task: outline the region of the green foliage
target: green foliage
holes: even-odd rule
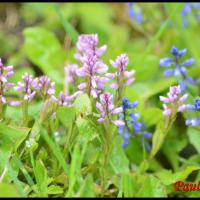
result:
[[[62,73],[61,74],[61,69],[63,68],[66,57],[64,49],[61,46],[59,42],[53,33],[41,27],[36,27],[32,28],[28,28],[24,30],[24,34],[25,40],[24,46],[26,55],[30,61],[36,65],[46,74],[54,80],[58,82],[59,83],[61,83]]]
[[[70,96],[77,89],[77,85],[84,82],[84,76],[74,84],[68,84],[64,75],[64,65],[72,63],[83,65],[74,59],[75,48],[79,34],[99,34],[99,46],[107,44],[107,51],[102,60],[108,64],[109,72],[115,72],[114,68],[108,63],[110,59],[115,60],[118,55],[125,53],[129,56],[128,70],[135,70],[135,82],[125,90],[124,96],[132,102],[137,100],[139,104],[136,111],[140,114],[140,120],[144,122],[148,131],[153,133],[152,138],[147,141],[142,137],[131,132],[131,137],[127,148],[122,148],[123,140],[115,126],[109,121],[107,125],[96,123],[100,115],[95,106],[96,101],[99,101],[99,97],[95,100],[84,93],[76,97],[72,103],[72,107],[57,107],[52,103],[55,112],[44,121],[40,121],[40,114],[43,104],[37,95],[28,108],[30,121],[23,123],[21,106],[12,107],[7,105],[5,118],[0,119],[0,197],[128,197],[199,197],[199,191],[176,192],[173,187],[175,182],[181,180],[187,183],[198,183],[200,176],[200,127],[186,127],[185,120],[194,116],[198,117],[199,113],[184,112],[175,116],[169,122],[164,118],[162,104],[159,100],[160,95],[166,95],[169,87],[178,84],[179,79],[174,77],[163,77],[163,70],[159,64],[161,58],[168,57],[171,46],[175,45],[181,49],[187,48],[188,52],[186,56],[194,58],[196,62],[194,67],[188,68],[188,74],[198,82],[195,86],[187,85],[189,96],[186,103],[191,104],[199,97],[200,75],[200,58],[198,49],[200,45],[199,26],[194,14],[188,15],[189,26],[184,29],[181,14],[184,5],[180,3],[151,3],[147,4],[137,3],[137,9],[141,8],[143,12],[143,21],[141,25],[128,16],[127,4],[99,3],[66,3],[40,3],[17,4],[8,5],[2,4],[0,11],[2,17],[0,39],[1,45],[0,50],[2,59],[8,65],[14,65],[15,75],[8,80],[17,84],[25,72],[34,76],[47,75],[56,83],[56,98],[66,85]],[[8,92],[8,100],[19,98],[18,94],[14,89]],[[112,90],[106,85],[104,89],[114,94],[116,90]],[[2,106],[0,94],[0,106]]]

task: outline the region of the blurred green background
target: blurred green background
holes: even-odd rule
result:
[[[127,88],[125,96],[132,101],[139,100],[139,105],[138,112],[142,114],[142,118],[150,131],[154,132],[157,124],[161,121],[162,113],[162,104],[159,100],[159,95],[166,95],[170,86],[178,83],[177,78],[167,78],[163,77],[163,70],[159,65],[159,60],[164,57],[170,56],[170,49],[174,44],[180,49],[187,48],[186,58],[192,57],[196,60],[196,64],[187,71],[193,78],[197,80],[197,85],[189,89],[190,93],[200,95],[199,87],[200,63],[199,49],[200,45],[200,28],[199,23],[196,19],[194,13],[188,14],[188,27],[183,27],[183,20],[181,13],[186,3],[137,3],[137,9],[142,10],[143,20],[140,24],[128,15],[128,3],[0,3],[0,57],[7,64],[13,65],[15,69],[15,74],[11,79],[15,83],[21,79],[21,75],[26,71],[36,76],[45,74],[51,77],[56,83],[57,94],[63,89],[64,83],[64,66],[68,63],[75,63],[74,54],[76,41],[79,34],[98,34],[100,45],[107,44],[108,48],[103,59],[108,65],[110,59],[115,59],[120,53],[127,53],[129,57],[129,62],[128,69],[136,69],[136,80],[133,86]],[[192,162],[199,163],[199,158],[200,146],[199,148],[200,137],[198,132],[186,127],[183,116],[179,114],[173,126],[158,155],[156,160],[152,161],[150,169],[159,171],[162,167],[178,171]],[[133,140],[126,150],[127,155],[130,161],[138,165],[142,162],[143,154],[139,141]],[[191,94],[189,100],[192,104],[194,100]],[[41,108],[37,108],[33,107],[34,113]],[[12,115],[15,111],[11,112],[11,107],[8,115]],[[180,168],[180,162],[184,163]]]

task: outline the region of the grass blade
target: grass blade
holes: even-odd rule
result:
[[[59,17],[60,21],[62,24],[66,32],[67,33],[69,34],[74,44],[76,43],[77,39],[79,34],[78,33],[74,28],[64,17],[60,8],[58,4],[55,3],[54,6],[57,13]]]

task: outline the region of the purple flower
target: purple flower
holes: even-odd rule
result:
[[[64,68],[65,72],[66,81],[71,84],[74,84],[77,76],[76,73],[77,68],[78,70],[78,65],[74,64],[69,64]]]
[[[60,92],[59,96],[58,97],[57,99],[55,96],[53,96],[51,97],[52,101],[58,104],[58,106],[63,107],[67,107],[65,106],[71,107],[70,103],[73,99],[73,97],[71,96],[69,96],[62,92]]]
[[[106,73],[108,69],[107,65],[102,62],[101,57],[103,55],[107,48],[106,44],[99,48],[97,47],[98,43],[98,38],[97,34],[88,34],[79,36],[78,41],[76,45],[77,49],[77,53],[75,54],[75,58],[81,62],[82,66],[82,67],[76,69],[76,75],[85,79],[84,82],[80,83],[78,86],[79,91],[86,92],[88,95],[94,97],[92,98],[97,98],[98,96],[101,92],[105,85],[105,84],[108,80],[108,78],[101,76]]]
[[[103,62],[99,60],[97,56],[90,54],[89,53],[86,57],[84,62],[83,67],[80,68],[76,70],[76,74],[81,77],[89,76],[90,77],[94,76],[96,74],[102,74],[106,73],[108,69],[107,65],[103,63]]]
[[[79,90],[87,92],[89,96],[92,96],[93,98],[97,98],[98,95],[104,87],[106,81],[107,83],[108,79],[104,77],[102,77],[99,75],[106,73],[108,69],[107,65],[106,65],[100,60],[99,60],[97,56],[92,54],[88,54],[85,58],[85,61],[82,67],[76,70],[76,74],[81,77],[83,77],[86,79],[85,82],[82,83],[78,85]]]
[[[40,92],[40,93],[45,99],[48,96],[54,95],[55,91],[55,82],[51,82],[49,78],[47,77],[49,76],[41,76],[41,77],[33,79],[32,83],[31,84],[31,85],[35,90]]]
[[[23,82],[18,82],[17,86],[13,87],[16,88],[14,89],[23,93],[23,99],[24,101],[28,101],[28,102],[32,100],[36,93],[36,91],[32,90],[33,79],[31,75],[28,75],[26,72],[22,77]]]
[[[181,96],[181,89],[179,85],[177,86],[170,87],[170,89],[168,93],[167,92],[167,97],[161,96],[160,97],[160,101],[164,102],[163,107],[164,108],[163,115],[166,117],[170,117],[173,113],[174,112],[181,112],[185,110],[186,109],[186,105],[184,103],[188,96],[188,94],[183,94],[185,95]],[[169,104],[168,106],[165,104]]]
[[[107,92],[100,95],[100,102],[97,102],[96,105],[97,109],[100,111],[101,116],[98,120],[99,123],[103,123],[105,120],[109,120],[110,121],[117,126],[123,126],[124,124],[125,123],[121,120],[112,120],[112,116],[115,115],[117,115],[123,111],[122,107],[117,107],[116,109],[113,103],[113,95]]]
[[[77,44],[76,43],[77,52],[74,57],[82,63],[84,63],[85,56],[89,54],[91,54],[97,56],[97,58],[100,58],[105,52],[108,46],[104,45],[99,48],[97,48],[98,42],[98,35],[96,34],[83,34],[79,36]]]
[[[173,68],[169,68],[164,71],[164,76],[166,77],[173,76],[177,76],[180,78],[179,83],[181,87],[181,91],[184,92],[186,89],[186,82],[187,82],[192,85],[196,84],[195,83],[195,81],[191,77],[187,75],[187,71],[186,67],[188,67],[194,64],[195,64],[195,60],[192,58],[190,58],[184,61],[185,62],[180,62],[180,58],[184,57],[186,55],[187,51],[187,49],[179,50],[177,47],[173,46],[170,51],[170,52],[173,56],[173,58],[169,58],[167,57],[160,60],[160,66],[163,67],[171,67]]]
[[[117,69],[117,72],[113,73],[108,73],[105,75],[109,78],[115,79],[116,83],[113,83],[109,86],[113,89],[118,90],[118,99],[120,99],[123,94],[122,95],[125,86],[129,86],[130,85],[134,82],[135,78],[134,79],[135,70],[127,71],[126,70],[127,66],[129,62],[128,56],[125,54],[121,54],[120,57],[119,55],[115,61],[110,60],[110,62],[113,67]]]
[[[1,60],[0,58],[0,104],[7,104],[11,105],[10,102],[8,102],[5,96],[5,93],[10,89],[14,87],[14,84],[9,82],[9,80],[8,79],[13,76],[14,72],[13,71],[13,66],[4,66],[4,65]]]

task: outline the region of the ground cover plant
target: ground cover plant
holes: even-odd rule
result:
[[[200,101],[199,94],[200,90],[199,23],[199,3],[33,3],[7,4],[0,4],[0,39],[1,43],[0,50],[0,186],[0,197],[199,197],[200,141]]]

